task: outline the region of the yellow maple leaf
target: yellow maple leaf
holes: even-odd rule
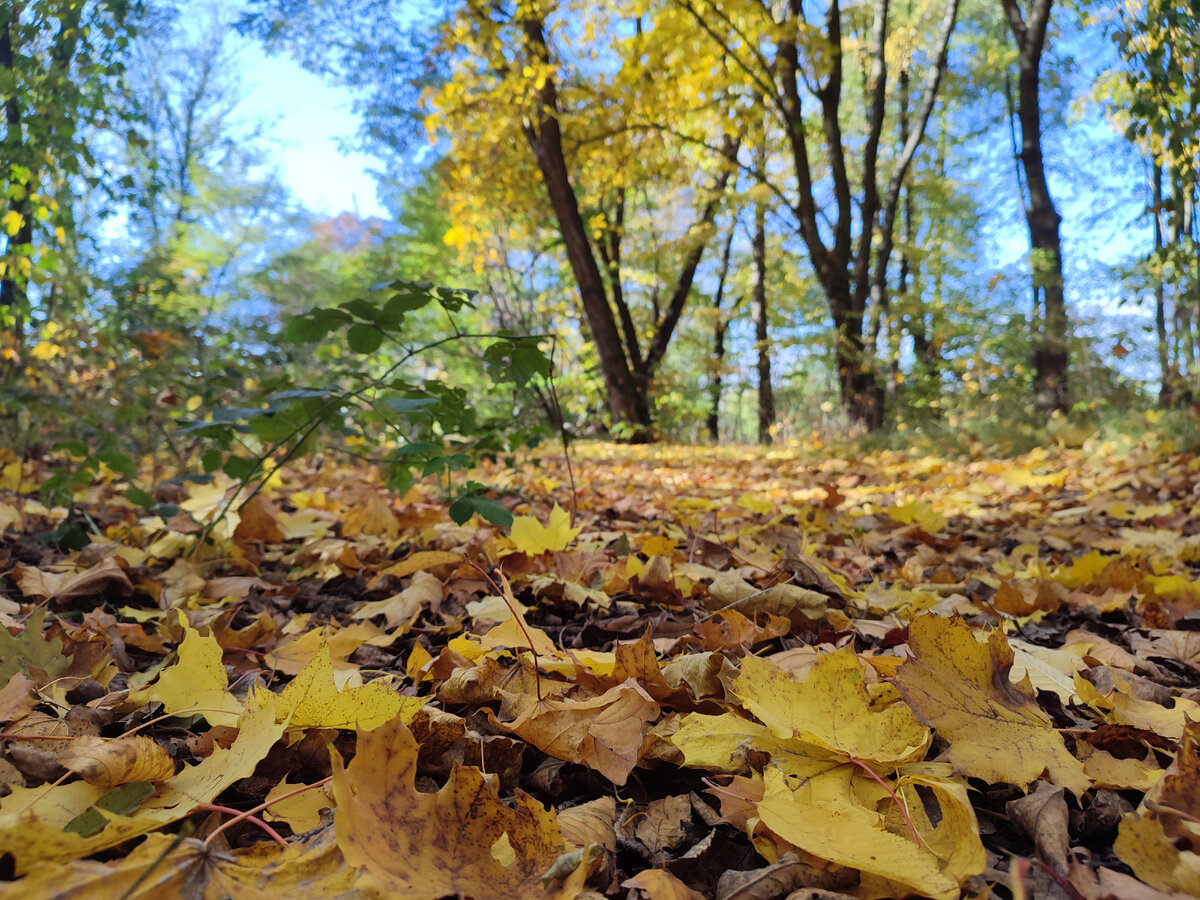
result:
[[[287,686],[279,696],[280,715],[286,717],[290,728],[374,728],[399,716],[408,724],[426,701],[420,698],[402,697],[381,679],[339,691],[336,685],[329,646],[324,645],[304,669]]]
[[[929,730],[920,724],[909,707],[900,700],[878,707],[866,689],[863,665],[850,647],[820,657],[802,683],[771,662],[751,655],[745,658],[733,687],[740,701],[780,740],[795,739],[832,754],[878,766],[891,767],[923,758],[932,738]]]
[[[320,810],[332,807],[332,800],[323,789],[319,788],[292,793],[304,785],[297,783],[289,783],[286,776],[266,794],[265,801],[273,801],[270,807],[263,812],[263,818],[268,821],[284,821],[296,835],[315,828],[321,823]]]
[[[355,756],[347,766],[334,750],[333,781],[336,838],[349,866],[366,868],[366,878],[358,884],[379,895],[431,900],[445,896],[504,896],[543,900],[578,896],[588,869],[582,864],[556,884],[544,887],[541,877],[566,848],[553,812],[520,791],[511,806],[502,800],[477,767],[455,766],[446,784],[435,794],[416,790],[418,743],[404,723],[394,720],[371,731],[359,730]]]
[[[948,755],[958,771],[991,782],[1007,782],[1026,787],[1046,772],[1052,782],[1069,789],[1079,797],[1091,784],[1080,762],[1070,754],[1048,715],[1036,703],[1027,679],[1016,685],[1008,679],[1015,655],[1002,634],[994,631],[985,644],[978,641],[969,625],[960,618],[942,618],[926,614],[913,620],[909,627],[909,646],[914,656],[900,667],[894,682],[919,719],[936,730],[949,744]]]
[[[942,531],[947,522],[947,518],[933,509],[929,504],[916,501],[912,501],[907,503],[894,505],[883,510],[889,517],[903,524],[915,524],[923,531],[929,534],[936,534]]]
[[[860,788],[852,784],[857,769],[842,765],[817,777],[802,779],[793,787],[779,769],[766,769],[764,798],[756,805],[763,824],[778,836],[814,856],[862,871],[864,883],[874,879],[877,888],[869,892],[874,896],[902,896],[910,893],[939,900],[952,900],[960,895],[959,881],[984,870],[986,858],[963,787],[959,803],[943,803],[943,811],[954,812],[953,824],[942,821],[939,826],[954,830],[970,850],[951,867],[926,844],[888,830],[884,817],[855,797]],[[878,883],[900,885],[900,891],[878,891]]]
[[[549,517],[548,524],[544,526],[533,516],[520,516],[515,518],[511,530],[510,537],[517,550],[531,556],[547,552],[563,551],[581,531],[581,527],[571,528],[569,514],[556,504]]]
[[[210,723],[216,725],[234,725],[242,711],[242,705],[228,690],[228,679],[222,662],[223,650],[212,635],[203,636],[188,625],[186,615],[179,611],[179,617],[185,636],[177,651],[178,661],[162,671],[155,683],[139,691],[130,691],[130,702],[143,704],[153,701],[162,702],[166,713],[184,713],[194,709]]]

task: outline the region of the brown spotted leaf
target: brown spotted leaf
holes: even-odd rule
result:
[[[473,767],[454,767],[447,783],[435,794],[420,793],[415,786],[418,745],[410,730],[397,718],[371,731],[358,732],[356,756],[345,766],[335,751],[333,785],[336,802],[335,827],[338,844],[349,864],[365,868],[363,887],[386,896],[401,896],[415,900],[433,900],[448,895],[487,897],[560,898],[576,896],[584,874],[583,867],[564,881],[545,889],[540,879],[566,848],[553,812],[519,791],[512,806],[503,802],[481,771]]]

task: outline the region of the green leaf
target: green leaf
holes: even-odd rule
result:
[[[130,480],[134,480],[137,476],[136,465],[127,455],[115,452],[97,453],[97,459],[105,464],[111,469],[123,475]]]
[[[449,513],[453,521],[459,525],[463,525],[476,513],[488,522],[504,527],[510,526],[514,520],[510,511],[500,503],[474,494],[468,494],[459,497],[450,506]]]
[[[224,456],[220,450],[214,449],[205,450],[201,457],[201,465],[205,473],[210,473],[217,470],[221,466]]]
[[[436,398],[426,397],[389,397],[384,399],[384,404],[395,413],[408,414],[426,411],[437,403]]]
[[[261,460],[240,458],[232,455],[224,462],[223,471],[231,478],[238,481],[248,480],[253,477],[259,469]]]
[[[131,487],[125,492],[124,497],[131,502],[147,510],[151,510],[156,506],[156,502],[153,497],[145,491],[136,487]]]
[[[370,354],[378,350],[382,343],[385,334],[377,327],[360,323],[352,326],[347,333],[348,345],[353,352],[361,354]]]
[[[88,445],[83,441],[79,440],[67,440],[56,445],[53,449],[62,451],[72,456],[79,457],[87,457],[89,453]]]
[[[17,671],[23,671],[41,685],[64,675],[71,661],[62,652],[63,642],[59,636],[46,641],[43,634],[43,624],[46,612],[45,607],[37,607],[30,614],[20,635],[13,637],[6,628],[0,628],[0,683],[7,684]]]
[[[350,316],[343,311],[337,309],[317,308],[306,314],[294,317],[289,321],[285,330],[285,339],[294,343],[315,343],[321,341],[334,329],[351,320]]]

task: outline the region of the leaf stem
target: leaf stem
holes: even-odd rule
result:
[[[914,843],[921,845],[922,841],[905,803],[891,787],[868,765],[855,757],[848,755],[849,761],[863,770],[883,788],[897,805],[907,825]]]
[[[504,590],[500,588],[487,572],[473,560],[467,559],[466,561],[481,574],[504,601],[525,637],[534,660],[535,690],[539,704],[543,701],[540,679],[540,661],[535,647],[527,626],[512,596],[511,588],[502,573],[498,574],[508,589]]]
[[[234,817],[221,825],[204,841],[207,849],[212,838],[221,831],[227,828],[236,822],[244,820],[250,822],[264,831],[280,846],[287,847],[287,842],[279,833],[263,820],[255,816],[230,807],[217,804],[203,804],[196,809],[233,815]]]
[[[254,821],[276,837],[280,843],[287,844],[269,826],[256,819],[256,815],[278,802],[317,788],[322,787],[332,781],[332,775],[308,785],[302,785],[293,790],[269,799],[255,807],[243,812],[223,807],[215,811],[223,811],[233,813],[234,817],[221,824],[209,835],[204,839],[206,849],[219,834],[241,821],[246,820]]]

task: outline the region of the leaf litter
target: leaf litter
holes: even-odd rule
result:
[[[61,552],[41,539],[69,514],[35,500],[44,460],[24,461],[20,492],[0,492],[0,519],[23,526],[0,544],[0,897],[214,897],[722,897],[1183,897],[1200,895],[1200,477],[1200,460],[1150,442],[1129,453],[1106,447],[1042,450],[1014,459],[957,460],[891,453],[840,459],[816,452],[580,445],[572,495],[563,461],[551,455],[480,474],[515,515],[512,528],[452,523],[436,495],[419,486],[393,497],[372,469],[295,464],[238,508],[234,481],[174,482],[156,516],[130,503],[116,475],[75,498],[99,529],[85,549]]]

